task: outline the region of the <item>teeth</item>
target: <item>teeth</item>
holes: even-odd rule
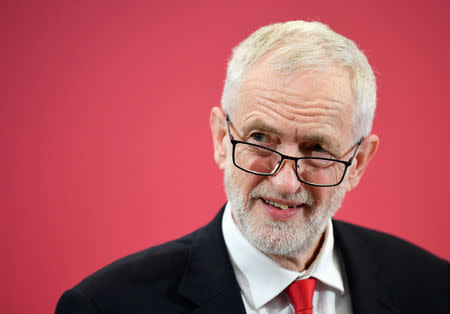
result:
[[[267,203],[271,205],[279,208],[283,210],[290,208],[288,207],[290,206],[286,205],[275,202],[268,200],[263,200]]]

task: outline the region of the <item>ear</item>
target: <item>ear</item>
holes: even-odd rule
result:
[[[377,150],[379,144],[379,140],[378,135],[372,134],[365,138],[364,138],[353,160],[352,165],[349,169],[348,177],[348,181],[347,192],[353,190],[358,184],[362,176],[370,161],[375,154]]]
[[[212,108],[210,118],[210,125],[213,139],[214,149],[214,158],[217,164],[221,170],[225,170],[228,142],[227,132],[226,125],[226,116],[222,109],[216,106],[217,107]]]

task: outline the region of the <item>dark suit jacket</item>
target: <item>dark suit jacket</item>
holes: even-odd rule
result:
[[[154,313],[168,314],[173,313],[216,314],[245,313],[240,291],[224,241],[221,229],[223,209],[212,222],[204,227],[180,239],[148,249],[122,259],[96,272],[71,289],[65,292],[57,304],[56,313],[123,314]],[[354,313],[419,313],[448,314],[448,274],[449,264],[410,244],[391,236],[334,220],[334,230],[335,242],[341,253],[348,279]]]

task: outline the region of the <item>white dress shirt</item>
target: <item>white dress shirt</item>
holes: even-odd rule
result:
[[[336,249],[334,245],[333,227],[331,221],[327,225],[324,242],[316,258],[309,268],[301,272],[292,271],[284,268],[272,259],[260,251],[249,242],[240,231],[233,220],[229,203],[227,203],[222,222],[222,229],[225,241],[241,291],[242,298],[247,313],[268,314],[272,313],[283,314],[294,314],[295,312],[287,296],[283,291],[294,281],[311,277],[317,278],[317,282],[313,298],[314,314],[344,314],[352,313],[350,296],[342,266]]]

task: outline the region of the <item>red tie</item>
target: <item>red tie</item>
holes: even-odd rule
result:
[[[313,307],[312,300],[315,288],[316,282],[316,278],[309,278],[302,280],[294,281],[289,287],[284,290],[288,295],[290,300],[293,305],[295,310],[295,314],[313,314]]]

